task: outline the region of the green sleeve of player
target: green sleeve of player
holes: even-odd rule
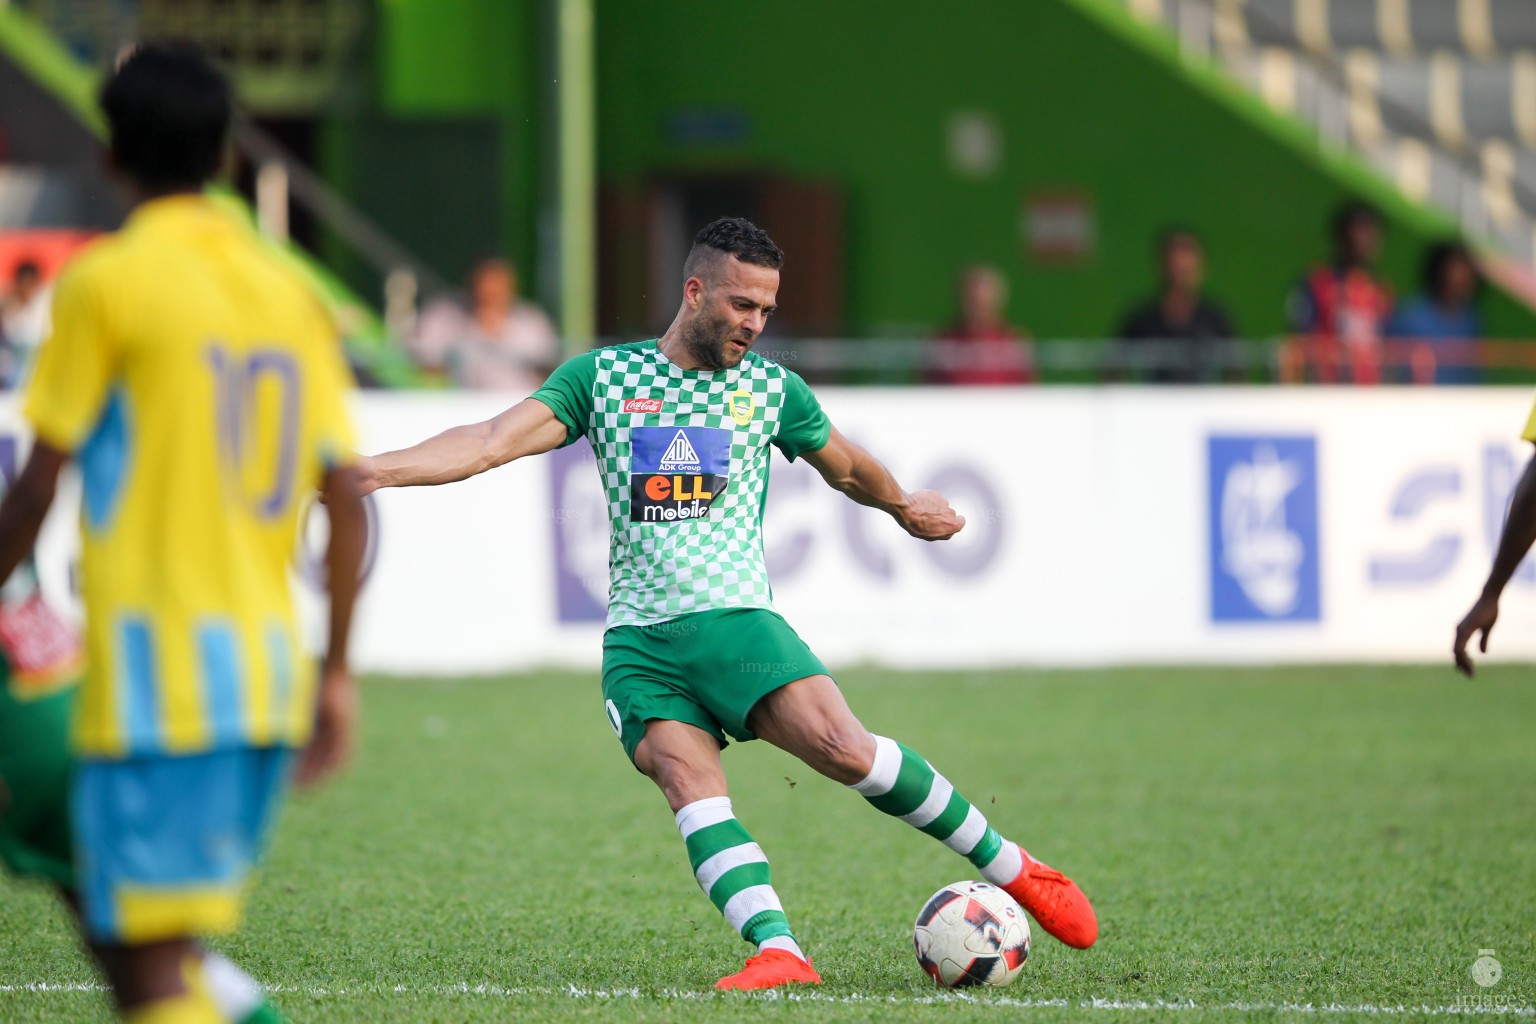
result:
[[[572,444],[585,434],[593,407],[593,394],[595,386],[597,349],[571,358],[558,367],[545,382],[529,396],[548,406],[568,429],[564,445]]]
[[[786,390],[784,404],[779,420],[779,428],[773,442],[791,462],[806,452],[818,451],[826,445],[830,435],[831,425],[819,402],[801,377],[792,371],[786,370]]]

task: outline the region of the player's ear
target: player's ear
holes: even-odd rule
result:
[[[706,285],[700,277],[694,276],[685,281],[684,292],[685,301],[692,310],[697,310],[702,304],[706,290]]]

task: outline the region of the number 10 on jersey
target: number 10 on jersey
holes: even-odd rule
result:
[[[276,348],[255,348],[246,353],[235,353],[216,341],[206,348],[206,358],[213,375],[217,440],[220,465],[225,482],[260,519],[277,519],[285,513],[294,495],[301,393],[300,369],[291,354]]]

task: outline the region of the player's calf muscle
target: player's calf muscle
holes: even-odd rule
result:
[[[660,788],[674,812],[697,800],[727,795],[727,787],[715,740],[707,734],[683,723],[659,721],[650,724],[645,737],[635,751],[635,766]]]
[[[795,756],[823,775],[845,784],[857,782],[867,775],[874,761],[875,740],[853,714],[829,677],[817,676],[795,682],[765,697],[751,715],[750,724],[756,735]]]
[[[857,782],[867,775],[873,762],[874,738],[856,721],[851,728],[842,724],[836,724],[814,734],[800,751],[790,751],[811,767],[832,780],[845,784]]]
[[[727,788],[723,774],[718,769],[711,771],[668,757],[661,757],[652,762],[651,767],[642,769],[659,787],[674,812],[698,800],[727,795]]]

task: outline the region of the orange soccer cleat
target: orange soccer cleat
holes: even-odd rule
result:
[[[1077,884],[1059,872],[1031,858],[1025,853],[1023,867],[1015,880],[1000,887],[1030,913],[1045,931],[1066,945],[1084,950],[1093,945],[1099,935],[1096,915],[1088,899]]]
[[[744,969],[737,973],[720,979],[715,987],[721,990],[761,990],[791,984],[820,984],[822,980],[808,959],[802,959],[785,950],[769,948],[747,960]]]

